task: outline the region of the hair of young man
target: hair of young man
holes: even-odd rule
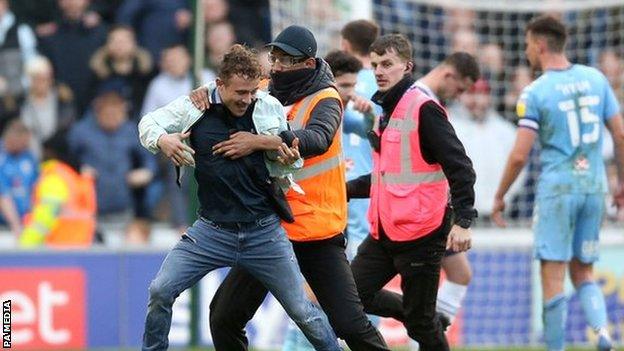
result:
[[[353,73],[357,74],[362,68],[362,63],[354,56],[346,52],[340,50],[336,50],[331,52],[326,55],[325,60],[329,65],[334,76],[334,77],[338,77],[344,74]]]
[[[404,35],[400,34],[388,34],[379,37],[371,44],[370,48],[370,52],[373,52],[381,56],[389,52],[394,51],[399,57],[405,61],[410,61],[411,63],[413,57],[412,46],[409,40]]]
[[[351,44],[353,51],[359,55],[368,55],[370,51],[370,45],[379,37],[380,29],[376,23],[369,20],[361,19],[347,23],[342,29],[341,32],[342,37]]]
[[[237,75],[246,79],[256,79],[262,77],[262,68],[255,50],[249,48],[239,44],[234,44],[224,56],[218,71],[218,77],[226,83],[233,75]]]
[[[475,57],[465,52],[459,52],[453,53],[446,58],[442,63],[453,67],[462,78],[470,78],[474,83],[478,80],[480,76],[480,72],[479,65]]]
[[[542,15],[531,20],[526,28],[526,33],[530,33],[534,36],[545,38],[549,51],[557,53],[563,53],[567,39],[567,33],[565,25],[559,20],[552,16],[546,15]]]

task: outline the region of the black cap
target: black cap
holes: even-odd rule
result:
[[[310,30],[304,27],[296,25],[291,25],[278,34],[274,41],[266,45],[276,47],[282,50],[291,56],[300,57],[300,56],[315,57],[317,49],[317,44],[313,34]]]

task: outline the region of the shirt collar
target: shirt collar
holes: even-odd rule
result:
[[[421,81],[423,80],[417,80],[413,85],[413,87],[415,87],[422,91],[425,94],[439,103],[439,99],[436,94],[432,91],[430,87],[429,87]]]
[[[219,93],[217,88],[215,88],[212,93],[211,99],[213,104],[222,104],[222,100]]]

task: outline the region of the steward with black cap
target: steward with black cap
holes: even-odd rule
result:
[[[389,350],[380,334],[367,318],[359,298],[351,270],[345,254],[346,241],[343,232],[346,226],[347,209],[345,179],[345,166],[342,155],[340,127],[343,109],[340,97],[334,85],[334,79],[328,64],[320,58],[316,58],[317,45],[313,34],[304,27],[293,25],[286,28],[270,44],[271,80],[268,91],[285,106],[290,129],[281,133],[278,140],[290,146],[298,139],[299,154],[305,159],[303,168],[294,174],[295,180],[304,191],[304,195],[291,190],[286,196],[295,217],[295,223],[282,223],[293,246],[302,273],[326,314],[338,337],[344,339],[352,350]],[[260,306],[268,290],[255,278],[243,269],[234,266],[215,295],[210,307],[210,319],[213,342],[217,350],[246,350],[248,343],[243,328]],[[237,143],[243,148],[252,149],[258,145],[248,144],[243,147],[244,142],[240,140],[229,145]]]

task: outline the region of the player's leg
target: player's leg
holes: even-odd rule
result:
[[[600,195],[584,195],[584,200],[581,204],[574,237],[573,252],[574,257],[569,266],[572,282],[577,290],[583,311],[588,324],[596,333],[599,338],[599,350],[610,350],[612,346],[611,339],[607,327],[607,314],[605,300],[600,287],[594,279],[593,270],[593,263],[598,259],[599,233],[604,211],[604,197]]]
[[[448,320],[451,324],[460,309],[469,284],[472,278],[472,273],[467,253],[463,252],[459,252],[447,251],[442,261],[442,268],[446,274],[446,279],[441,285],[438,290],[438,295],[437,300],[436,311],[443,314]]]
[[[210,271],[216,268],[232,264],[236,250],[236,237],[230,233],[225,233],[203,220],[197,220],[187,231],[176,245],[169,253],[163,262],[159,271],[149,287],[149,300],[143,340],[143,350],[166,350],[168,346],[168,337],[172,314],[172,305],[179,294],[196,283],[202,277]]]
[[[561,195],[557,197],[539,198],[535,211],[534,225],[535,233],[535,254],[541,265],[541,275],[543,306],[544,335],[546,344],[549,351],[560,351],[564,349],[565,339],[565,326],[567,314],[568,299],[564,293],[564,283],[566,266],[572,256],[572,229],[574,225],[575,213],[571,195]]]
[[[566,262],[558,261],[551,261],[541,260],[541,276],[543,300],[543,310],[544,336],[547,347],[549,351],[563,351],[565,342],[565,325],[567,316],[568,300],[564,293],[564,283],[566,266]]]

